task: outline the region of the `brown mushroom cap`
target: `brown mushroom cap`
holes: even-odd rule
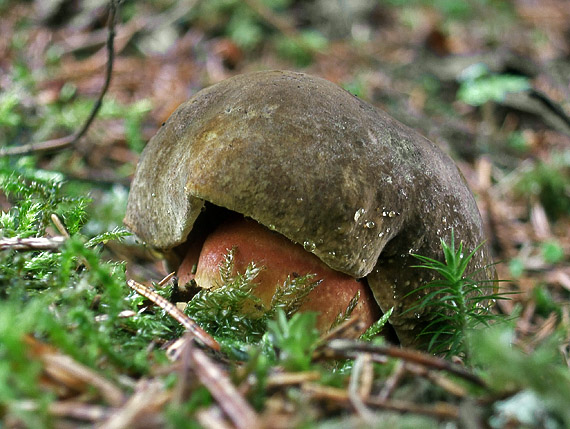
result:
[[[431,279],[431,273],[410,267],[418,262],[411,253],[441,259],[440,238],[449,239],[453,227],[457,241],[463,241],[466,249],[473,249],[484,240],[480,216],[474,199],[454,162],[431,142],[381,111],[328,81],[300,73],[281,71],[268,71],[235,76],[201,91],[177,109],[149,143],[142,154],[129,195],[125,224],[142,239],[155,248],[168,250],[184,242],[206,201],[252,218],[304,247],[333,269],[357,278],[365,277],[383,311],[396,307],[391,320],[403,343],[413,343],[421,314],[402,313],[417,297],[402,298],[409,292]],[[483,246],[473,259],[470,268],[477,278],[494,278],[487,247]]]

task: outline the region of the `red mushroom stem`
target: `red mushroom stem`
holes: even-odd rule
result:
[[[299,311],[318,311],[317,328],[322,332],[327,331],[339,313],[344,312],[354,296],[360,291],[360,299],[352,314],[353,317],[361,317],[365,322],[365,326],[370,326],[382,314],[365,281],[355,279],[348,275],[331,269],[312,254],[308,252],[301,246],[270,230],[253,220],[237,217],[223,222],[207,237],[200,251],[191,247],[179,267],[178,276],[181,285],[193,280],[201,287],[209,288],[220,284],[219,268],[229,250],[234,248],[234,271],[243,273],[249,263],[253,261],[256,265],[265,267],[254,280],[256,286],[253,293],[268,307],[277,287],[285,282],[288,276],[294,277],[307,274],[315,274],[314,280],[321,280],[320,284],[310,292]]]

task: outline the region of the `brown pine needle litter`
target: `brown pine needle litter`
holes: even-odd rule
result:
[[[482,2],[357,2],[344,9],[334,9],[337,2],[261,1],[96,2],[24,2],[0,1],[2,37],[0,43],[0,419],[2,427],[187,428],[229,428],[492,427],[570,427],[570,203],[569,60],[570,13],[566,0]],[[225,331],[209,321],[206,309],[228,310],[214,304],[194,313],[171,275],[154,284],[166,274],[155,256],[121,228],[126,195],[144,145],[180,104],[199,90],[234,75],[270,68],[298,71],[325,78],[422,133],[452,156],[476,197],[503,290],[519,292],[495,305],[493,326],[466,332],[463,352],[447,357],[401,348],[374,337],[362,342],[360,319],[348,319],[323,336],[313,333],[309,317],[272,318],[262,325],[226,316]],[[243,326],[261,326],[248,342],[239,338]]]

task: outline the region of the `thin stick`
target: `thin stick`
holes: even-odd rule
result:
[[[442,402],[438,402],[432,405],[422,405],[400,400],[381,400],[371,397],[363,400],[365,404],[371,407],[406,413],[420,414],[430,416],[441,419],[451,419],[456,420],[459,416],[459,411],[458,407]],[[313,383],[305,383],[302,387],[303,392],[315,399],[321,399],[335,402],[345,406],[350,406],[351,404],[348,392],[344,389],[321,385]]]
[[[431,371],[425,366],[409,363],[406,364],[406,369],[410,372],[416,375],[423,377],[449,392],[449,393],[459,397],[466,397],[468,394],[467,389],[443,375],[442,373]]]
[[[371,355],[363,353],[356,357],[349,382],[348,393],[348,399],[360,417],[370,424],[374,423],[374,415],[366,406],[364,402],[369,396],[370,391],[365,380],[366,376],[363,374],[369,372],[368,369],[372,369],[371,363],[372,365]]]
[[[137,384],[135,391],[122,406],[111,414],[107,420],[98,422],[97,429],[126,429],[136,427],[141,427],[143,422],[153,421],[151,411],[160,410],[169,399],[169,394],[166,390],[162,381],[157,379],[146,379],[142,378]]]
[[[47,353],[40,357],[45,365],[45,371],[51,376],[62,382],[71,381],[83,383],[87,386],[93,387],[97,389],[108,404],[115,407],[121,405],[124,401],[124,396],[121,390],[110,381],[106,379],[93,370],[74,360],[69,356],[58,353]]]
[[[382,401],[386,401],[391,395],[394,391],[402,378],[406,372],[406,366],[404,361],[398,361],[395,368],[390,376],[386,381],[381,391],[377,396],[378,400]]]
[[[84,402],[69,400],[51,402],[48,406],[48,411],[50,415],[57,417],[66,417],[89,422],[96,422],[109,416],[113,409],[111,408],[99,405],[91,405]],[[19,411],[36,412],[42,408],[42,404],[37,401],[31,400],[19,400],[16,406]]]
[[[82,126],[76,133],[60,138],[35,143],[31,143],[20,146],[4,148],[0,149],[0,157],[10,156],[25,155],[32,153],[44,152],[52,152],[65,149],[77,143],[86,133],[97,115],[102,103],[104,97],[110,85],[114,59],[114,44],[116,19],[119,6],[121,0],[110,0],[108,24],[108,36],[106,45],[108,56],[105,77],[105,81],[98,98],[95,103],[91,111],[89,116]]]
[[[198,410],[196,413],[196,417],[199,423],[206,429],[234,429],[234,426],[227,420],[220,407],[214,405],[207,408]]]
[[[124,396],[122,392],[116,385],[99,374],[92,369],[76,361],[70,356],[60,353],[50,346],[43,343],[28,335],[24,337],[24,341],[34,356],[38,356],[43,364],[45,373],[58,382],[73,389],[85,389],[89,386],[96,388],[107,403],[113,406],[120,406],[124,401]]]
[[[175,272],[172,272],[168,274],[157,284],[161,287],[168,283],[174,276],[175,274]]]
[[[238,429],[253,429],[261,427],[261,423],[257,414],[232,383],[227,373],[222,369],[202,351],[196,347],[189,344],[189,358],[192,364],[196,374],[200,380],[216,400],[220,407]]]
[[[55,226],[62,236],[69,240],[70,236],[70,235],[65,226],[58,216],[54,213],[51,214],[51,219]],[[82,264],[89,270],[91,270],[91,266],[87,259],[83,256],[79,256],[79,259],[81,263]]]
[[[147,298],[156,304],[161,308],[167,312],[170,316],[176,320],[189,331],[189,333],[201,341],[205,345],[217,351],[221,350],[218,342],[205,331],[194,321],[175,306],[175,305],[153,291],[149,288],[129,278],[127,285],[141,295]]]
[[[321,350],[317,350],[317,358],[320,354],[324,357],[337,357],[352,358],[356,357],[358,353],[370,353],[374,361],[380,360],[383,363],[385,356],[398,358],[421,365],[451,373],[482,387],[487,387],[481,378],[459,366],[453,364],[448,361],[418,351],[391,346],[384,346],[358,341],[335,339],[323,346]]]
[[[51,250],[53,251],[59,249],[65,241],[65,237],[59,236],[54,237],[39,237],[21,238],[17,237],[0,239],[0,250],[34,251],[37,250]]]
[[[70,238],[69,232],[67,230],[59,218],[54,212],[51,216],[51,219],[55,226],[62,236],[66,238]]]

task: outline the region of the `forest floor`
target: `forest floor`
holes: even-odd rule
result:
[[[1,264],[19,266],[0,275],[0,297],[6,315],[0,318],[0,379],[0,414],[7,427],[97,425],[104,427],[199,427],[389,427],[569,427],[570,419],[564,396],[570,389],[570,12],[567,0],[394,1],[192,0],[117,3],[113,67],[108,74],[109,2],[55,1],[0,1],[0,145],[3,191],[0,195],[3,216],[0,239],[57,236],[66,231],[47,221],[24,237],[22,212],[34,210],[21,199],[35,183],[61,183],[64,206],[88,194],[85,211],[58,263],[92,237],[100,236],[98,251],[80,250],[81,270],[44,268],[45,252],[21,252],[2,240]],[[425,135],[453,157],[477,199],[503,292],[516,292],[495,305],[494,314],[509,321],[509,346],[487,345],[493,351],[472,364],[459,355],[446,360],[426,354],[397,356],[394,348],[349,354],[354,363],[309,363],[289,369],[282,361],[263,364],[259,353],[249,351],[244,363],[226,355],[209,355],[194,347],[182,353],[185,363],[167,361],[164,349],[183,332],[180,326],[155,327],[149,319],[146,333],[123,358],[140,360],[131,366],[124,364],[118,343],[100,341],[94,346],[75,324],[62,328],[25,322],[15,328],[18,311],[26,315],[38,289],[68,274],[76,288],[89,289],[92,280],[96,290],[87,293],[90,315],[103,317],[106,310],[92,303],[101,293],[108,267],[127,266],[115,281],[119,293],[135,311],[146,301],[135,302],[124,278],[148,285],[168,275],[161,261],[132,237],[120,238],[129,185],[143,147],[179,105],[204,87],[238,74],[266,69],[296,70],[328,79]],[[111,82],[95,120],[77,142],[73,140],[109,77]],[[58,303],[70,298],[62,287],[45,310],[58,321]],[[97,266],[102,259],[98,278],[82,282],[82,269]],[[15,363],[23,354],[34,370],[28,374]],[[449,369],[453,366],[477,375],[476,382]],[[29,189],[6,185],[17,175]],[[128,334],[136,338],[139,326],[134,324]],[[535,410],[530,418],[523,409]]]

